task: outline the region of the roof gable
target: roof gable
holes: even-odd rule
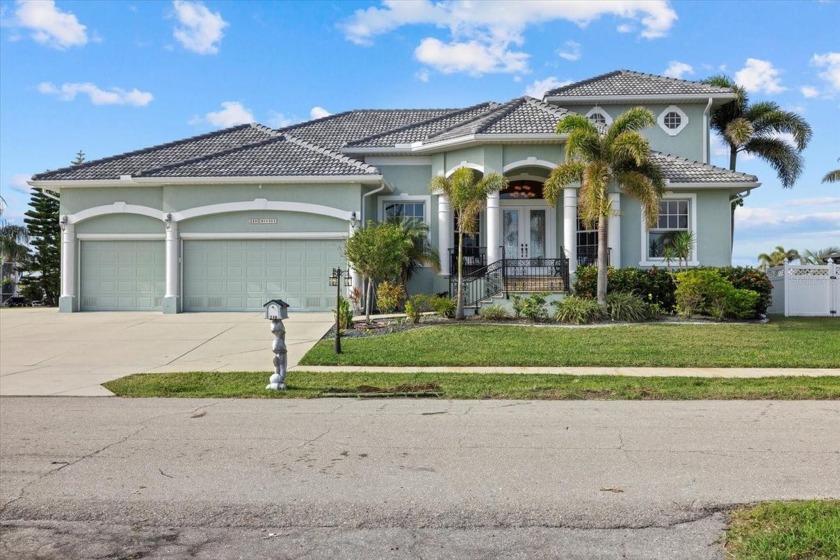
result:
[[[735,171],[708,164],[690,160],[679,156],[652,151],[651,160],[661,168],[665,177],[670,183],[679,184],[685,184],[698,183],[702,184],[717,183],[724,185],[728,183],[736,184],[757,183],[758,180],[756,176]]]
[[[697,97],[713,95],[722,96],[731,95],[734,99],[734,92],[728,88],[722,88],[695,81],[691,81],[626,70],[618,70],[564,86],[556,88],[547,92],[544,97],[557,98],[593,97],[654,96],[658,97],[673,96],[686,96]]]

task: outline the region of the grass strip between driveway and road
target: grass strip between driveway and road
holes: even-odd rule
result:
[[[840,399],[840,376],[812,377],[717,378],[665,377],[586,376],[539,374],[419,373],[329,373],[294,372],[288,374],[286,391],[266,390],[270,372],[189,372],[173,373],[136,374],[103,384],[118,396],[132,397],[251,398],[386,397],[417,397],[453,399],[605,400],[723,400],[742,399],[817,400]]]
[[[798,502],[770,502],[733,510],[730,516],[730,525],[726,535],[726,555],[731,560],[764,559],[816,560],[840,559],[840,500],[811,500]]]
[[[343,354],[335,355],[332,340],[322,340],[301,360],[300,365],[405,366],[518,366],[669,367],[727,368],[732,367],[803,368],[840,368],[840,318],[794,318],[774,317],[767,323],[732,324],[722,323],[693,324],[657,323],[601,325],[585,328],[574,328],[551,325],[533,326],[477,324],[468,322],[426,326],[379,336],[343,338]]]

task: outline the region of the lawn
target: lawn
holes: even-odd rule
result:
[[[733,324],[725,323],[687,324],[659,322],[655,323],[606,325],[582,328],[555,326],[489,325],[469,322],[425,326],[388,335],[342,339],[343,354],[334,354],[332,340],[322,340],[302,359],[301,365],[410,366],[594,366],[617,367],[708,367],[840,368],[840,318],[791,318],[777,317],[766,323]]]
[[[527,375],[507,374],[428,373],[406,374],[382,373],[321,373],[291,372],[287,378],[287,391],[270,391],[265,389],[270,372],[223,373],[219,372],[179,373],[136,374],[106,383],[105,387],[120,396],[131,397],[252,398],[308,398],[346,396],[374,397],[397,396],[423,396],[427,398],[458,399],[627,400],[770,399],[840,399],[840,377],[772,377],[747,379],[729,378],[586,376],[531,374]]]
[[[799,502],[772,502],[739,509],[732,512],[726,538],[726,556],[732,560],[784,559],[789,560],[826,560],[840,558],[840,500],[819,501],[812,500]]]

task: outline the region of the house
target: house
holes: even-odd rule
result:
[[[429,194],[430,178],[466,166],[481,174],[493,171],[506,175],[510,188],[489,197],[477,236],[468,241],[466,256],[474,271],[505,258],[507,274],[545,275],[574,274],[577,264],[593,261],[598,232],[584,229],[576,216],[576,190],[566,189],[562,202],[550,207],[542,199],[542,185],[553,167],[564,159],[564,136],[555,133],[556,123],[570,111],[585,115],[597,123],[608,124],[628,108],[641,105],[651,110],[658,123],[645,131],[668,183],[657,227],[646,230],[639,205],[615,186],[610,196],[617,215],[609,220],[610,263],[614,266],[651,266],[663,264],[662,241],[673,231],[692,230],[697,240],[689,265],[729,265],[731,260],[732,202],[759,185],[756,177],[709,165],[711,111],[734,98],[734,92],[700,83],[622,70],[551,90],[540,100],[526,96],[503,103],[488,102],[461,109],[355,110],[279,129],[248,124],[40,174],[31,179],[31,186],[61,193],[62,263],[60,311],[108,310],[217,311],[261,310],[264,302],[277,296],[290,303],[292,310],[327,310],[335,306],[335,295],[327,284],[331,268],[345,265],[341,250],[345,239],[362,223],[397,217],[411,217],[429,224],[431,241],[440,251],[443,269],[439,275],[426,268],[412,280],[414,293],[448,290],[456,218],[444,197]]]

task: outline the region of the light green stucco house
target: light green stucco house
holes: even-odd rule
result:
[[[616,186],[610,196],[618,214],[609,221],[608,242],[612,266],[653,266],[663,264],[660,239],[677,230],[691,230],[698,240],[689,265],[730,265],[733,203],[758,184],[756,177],[709,165],[711,110],[735,98],[732,91],[699,83],[627,71],[617,71],[549,91],[541,101],[527,96],[501,104],[489,102],[462,109],[355,110],[279,129],[249,124],[36,175],[30,182],[33,187],[61,193],[62,263],[60,311],[108,310],[217,311],[261,310],[264,302],[277,296],[290,303],[292,311],[327,310],[335,306],[335,295],[327,283],[331,268],[346,265],[341,253],[344,241],[360,224],[395,217],[415,218],[429,224],[431,243],[440,250],[443,269],[439,275],[427,269],[412,280],[412,293],[447,291],[456,220],[445,198],[428,193],[430,178],[466,166],[479,173],[498,172],[506,176],[511,187],[488,198],[477,237],[470,240],[465,263],[471,271],[489,278],[483,266],[507,272],[507,277],[547,276],[564,278],[552,288],[565,291],[578,264],[593,261],[598,232],[582,230],[576,215],[576,190],[566,188],[562,202],[550,207],[542,198],[542,185],[553,167],[563,160],[564,136],[555,133],[556,122],[569,112],[577,112],[605,125],[632,106],[645,106],[657,117],[657,125],[645,131],[668,183],[656,229],[646,230],[639,205]]]

